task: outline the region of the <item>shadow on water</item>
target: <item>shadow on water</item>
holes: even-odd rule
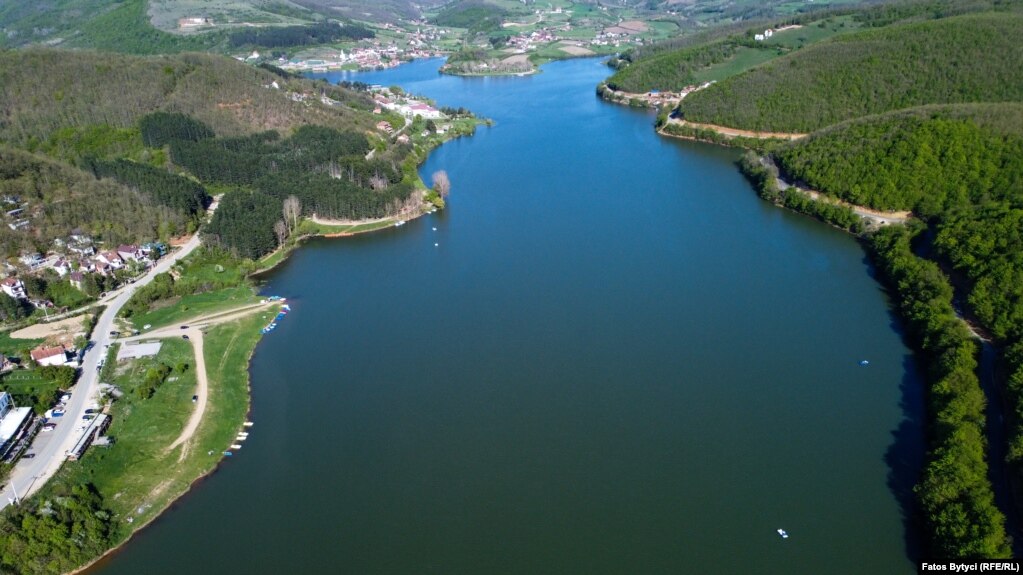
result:
[[[887,485],[898,503],[903,526],[906,555],[913,562],[920,562],[924,557],[926,546],[922,518],[914,489],[921,477],[926,457],[926,403],[923,374],[924,370],[913,354],[907,354],[903,359],[903,377],[899,387],[900,395],[899,406],[904,416],[897,428],[892,431],[892,442],[886,451],[884,457],[888,470]],[[908,345],[904,323],[895,309],[891,293],[886,287],[880,274],[868,254],[863,259],[868,275],[879,283],[879,289],[889,300],[889,327]]]
[[[888,468],[887,485],[897,500],[904,528],[904,540],[907,557],[914,562],[919,562],[923,557],[925,547],[921,519],[914,489],[919,480],[923,466],[925,450],[924,429],[924,396],[917,363],[913,355],[906,355],[903,360],[904,374],[900,387],[900,405],[904,418],[892,433],[893,441],[884,455]],[[901,332],[898,320],[892,313],[894,329]]]

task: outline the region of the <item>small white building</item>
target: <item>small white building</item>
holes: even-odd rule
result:
[[[37,363],[42,366],[59,366],[64,365],[68,362],[67,351],[63,346],[51,347],[40,346],[30,352],[31,358]]]
[[[23,281],[13,277],[9,277],[0,282],[0,289],[9,296],[15,299],[27,299],[27,294]]]

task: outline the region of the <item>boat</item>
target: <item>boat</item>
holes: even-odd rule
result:
[[[869,365],[870,362],[867,360],[861,360],[858,365],[865,366]]]
[[[224,451],[223,454],[225,456],[229,456],[227,457],[233,456],[233,452],[229,451]]]
[[[245,427],[250,427],[254,425],[254,423],[250,421],[246,421],[244,424]]]
[[[786,530],[779,528],[778,530],[777,528],[777,532],[783,539],[787,539],[789,536]]]
[[[396,227],[398,227],[403,225],[407,222],[404,220],[399,220],[393,225]]]
[[[233,444],[229,447],[232,449],[240,449],[242,446],[239,444]]]

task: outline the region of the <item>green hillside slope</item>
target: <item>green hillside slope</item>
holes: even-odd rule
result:
[[[11,254],[21,249],[45,250],[53,241],[80,227],[102,242],[150,240],[193,230],[209,199],[203,185],[211,185],[228,194],[206,231],[208,240],[245,257],[257,258],[278,246],[273,230],[286,197],[299,196],[304,212],[345,219],[382,216],[404,206],[418,182],[414,168],[403,162],[412,150],[407,146],[391,146],[369,133],[379,117],[372,114],[373,104],[367,95],[317,81],[286,77],[224,57],[202,54],[144,57],[37,49],[0,53],[0,140],[4,170],[0,175],[0,187],[6,195],[19,196],[31,216],[28,228],[0,233],[0,248]],[[377,149],[373,159],[365,158],[371,147]],[[118,213],[104,218],[107,210]]]
[[[294,79],[285,79],[266,70],[246,65],[225,57],[197,54],[143,58],[108,54],[39,50],[0,52],[0,101],[3,105],[0,117],[0,141],[22,145],[45,140],[57,130],[95,125],[130,128],[144,115],[159,110],[180,112],[194,117],[211,126],[219,136],[241,135],[269,129],[288,130],[301,124],[318,124],[341,129],[370,127],[373,120],[367,115],[360,115],[352,108],[373,109],[368,99],[326,84]],[[333,98],[345,101],[349,106],[321,105],[318,97],[321,90],[328,91]],[[285,92],[289,89],[318,96],[304,102],[296,102]],[[276,81],[281,90],[267,87]]]
[[[683,101],[682,111],[688,120],[748,129],[789,132],[809,132],[847,119],[925,104],[946,103],[1023,101],[1023,14],[1015,12],[970,15],[883,28],[839,36],[795,52],[696,92]]]

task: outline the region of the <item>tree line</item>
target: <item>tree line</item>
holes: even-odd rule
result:
[[[230,34],[230,43],[233,47],[252,46],[272,48],[277,47],[281,48],[335,43],[343,41],[354,41],[375,37],[374,32],[366,27],[350,22],[341,23],[333,21],[326,21],[307,25],[259,28],[247,28],[235,31]]]

